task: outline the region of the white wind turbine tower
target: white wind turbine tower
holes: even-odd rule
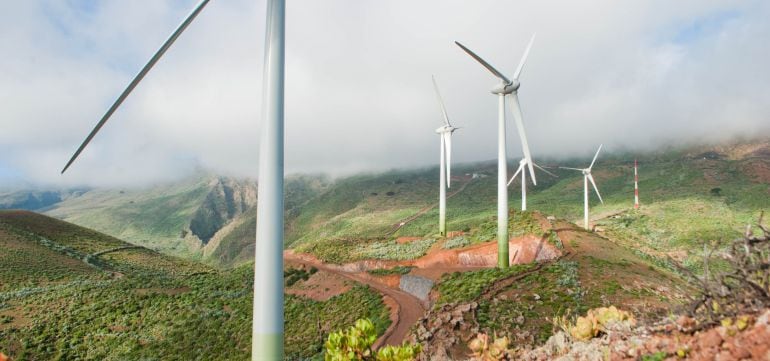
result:
[[[446,189],[451,187],[451,137],[453,132],[460,128],[454,127],[450,124],[447,112],[434,77],[432,77],[435,92],[440,105],[444,120],[444,125],[436,129],[436,133],[440,134],[440,177],[439,222],[440,236],[446,236]]]
[[[526,176],[526,171],[522,172],[525,168],[527,164],[527,160],[528,159],[524,158],[520,160],[518,169],[516,171],[510,179],[507,184],[508,187],[513,182],[517,175],[521,172],[521,192],[522,202],[521,211],[527,211],[526,184],[527,179]],[[540,166],[534,162],[533,166],[548,174],[554,177],[559,177],[553,173],[548,171]]]
[[[588,168],[581,169],[577,168],[561,167],[559,168],[580,171],[584,176],[584,227],[586,230],[590,230],[589,223],[589,195],[588,182],[590,181],[601,203],[604,204],[600,194],[597,186],[591,174],[592,168],[597,158],[602,147],[602,145],[600,145],[591,163]]]
[[[499,115],[498,124],[498,224],[498,267],[503,268],[509,267],[508,236],[508,200],[506,179],[507,175],[506,135],[505,114],[505,98],[507,94],[511,96],[510,106],[521,141],[523,152],[533,183],[537,185],[532,161],[522,121],[522,115],[517,93],[520,86],[519,78],[536,35],[533,35],[515,72],[512,81],[472,51],[458,42],[454,42],[473,58],[480,63],[501,81],[499,85],[494,87],[491,92],[498,95],[499,102],[498,111]]]
[[[270,360],[283,359],[284,326],[283,311],[283,208],[284,121],[283,116],[284,102],[285,14],[285,0],[267,0],[265,50],[263,84],[263,119],[259,169],[257,233],[255,251],[255,271],[253,309],[252,352],[252,360]],[[61,173],[66,171],[106,122],[156,63],[203,9],[210,0],[202,0],[172,34],[137,75],[104,115],[67,163]]]

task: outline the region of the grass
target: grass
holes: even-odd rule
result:
[[[394,240],[365,240],[361,241],[353,239],[327,239],[321,241],[310,243],[297,247],[298,251],[312,254],[325,262],[340,264],[369,259],[392,260],[410,260],[418,258],[424,255],[431,246],[435,243],[435,239],[427,239],[417,240],[405,243],[399,243]]]
[[[404,275],[410,273],[414,266],[396,266],[389,269],[378,269],[370,270],[367,272],[375,276],[398,275]]]
[[[442,247],[444,249],[448,249],[461,248],[467,246],[471,244],[471,241],[467,238],[463,236],[458,236],[450,239],[446,240]]]
[[[148,249],[129,249],[108,253],[98,257],[103,269],[86,264],[81,250],[96,251],[114,248],[116,239],[48,217],[27,212],[0,212],[0,286],[0,350],[17,360],[80,359],[118,360],[136,359],[157,360],[188,360],[201,359],[238,360],[249,359],[251,350],[251,320],[253,300],[253,265],[249,264],[224,272],[218,272],[201,264],[164,255]],[[287,355],[306,357],[317,355],[321,345],[317,327],[320,322],[322,334],[346,326],[359,318],[368,318],[374,321],[378,333],[382,334],[390,323],[389,313],[378,293],[367,287],[357,286],[344,293],[321,302],[290,295],[285,295]],[[312,274],[314,270],[287,269],[286,280],[302,279]],[[80,241],[87,237],[93,241],[86,249]],[[73,247],[52,247],[60,242]],[[33,233],[35,227],[40,227],[42,234]]]
[[[443,275],[438,283],[438,291],[440,295],[436,305],[449,303],[466,302],[477,299],[485,289],[491,285],[496,281],[531,269],[532,265],[513,265],[506,269],[497,269],[497,268],[463,272],[455,272]]]
[[[316,356],[321,352],[323,344],[321,340],[325,338],[330,332],[347,327],[358,319],[363,318],[368,318],[373,321],[377,334],[381,336],[390,324],[389,313],[378,293],[365,286],[356,286],[349,291],[321,302],[288,294],[285,299],[286,337],[285,343],[286,347],[285,354],[289,359],[305,358]]]

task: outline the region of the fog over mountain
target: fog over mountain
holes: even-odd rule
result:
[[[608,150],[650,150],[662,144],[723,140],[738,136],[770,134],[770,74],[765,69],[770,59],[770,3],[762,1],[597,1],[587,2],[537,1],[440,1],[288,1],[286,85],[286,172],[323,172],[335,174],[437,164],[438,136],[433,132],[442,120],[429,77],[436,76],[453,123],[463,128],[455,133],[453,161],[466,162],[495,158],[497,98],[488,92],[497,80],[452,43],[458,39],[507,74],[512,74],[532,33],[538,34],[521,80],[520,98],[534,158],[587,155],[603,142]],[[74,1],[0,2],[0,100],[0,183],[26,183],[63,186],[130,186],[180,178],[202,168],[229,175],[256,177],[257,171],[265,1],[212,1],[126,102],[64,177],[58,172],[111,103],[195,4],[196,0]],[[508,130],[509,156],[518,158],[521,148],[512,122]]]

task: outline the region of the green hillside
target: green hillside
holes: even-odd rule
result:
[[[256,210],[256,184],[250,180],[198,174],[183,181],[131,189],[91,189],[63,199],[48,206],[44,211],[51,216],[118,237],[134,244],[154,249],[168,254],[206,262],[214,265],[228,267],[248,260],[247,254],[253,254],[254,234]],[[329,182],[328,177],[299,175],[290,177],[286,181],[286,204],[287,214],[291,214],[326,187]],[[0,198],[9,204],[20,197],[24,198],[23,192],[14,192]],[[25,193],[27,197],[32,197],[32,193]]]
[[[140,190],[94,190],[57,202],[50,214],[95,226],[93,230],[32,212],[0,210],[0,349],[17,360],[58,359],[153,359],[188,360],[205,354],[224,361],[249,358],[253,283],[252,260],[256,207],[247,201],[254,189],[243,182],[216,176]],[[571,223],[582,221],[582,177],[576,172],[555,170],[558,179],[540,173],[538,186],[529,188],[529,212],[519,212],[519,189],[516,183],[510,188],[511,236],[534,235],[567,252],[565,258],[540,266],[523,264],[508,271],[486,270],[447,273],[436,279],[436,307],[467,301],[478,302],[473,316],[483,332],[509,335],[521,344],[539,344],[553,331],[547,317],[579,313],[596,306],[614,304],[634,311],[641,319],[652,318],[677,305],[688,291],[670,261],[670,257],[697,271],[704,243],[738,238],[746,224],[754,221],[761,210],[770,209],[770,141],[725,146],[689,148],[639,156],[641,209],[633,210],[633,154],[602,154],[593,172],[606,203],[592,195],[591,213],[596,232],[586,232]],[[448,206],[448,229],[463,233],[443,240],[437,234],[437,169],[406,170],[346,177],[332,181],[320,176],[300,176],[287,181],[287,247],[313,254],[333,264],[367,259],[410,260],[436,250],[492,241],[496,235],[496,186],[494,163],[456,165]],[[318,299],[297,295],[286,296],[288,353],[298,357],[318,356],[321,346],[318,335],[350,324],[358,317],[374,317],[380,333],[388,326],[387,309],[377,291],[348,280],[340,293]],[[324,296],[337,281],[327,273],[297,283],[295,291]],[[585,166],[588,158],[559,162],[567,166]],[[233,268],[222,272],[193,259]],[[131,244],[105,233],[132,235]],[[398,237],[411,237],[407,243],[395,242]],[[558,164],[546,159],[542,165]]]
[[[703,241],[730,240],[740,236],[743,227],[757,217],[760,211],[770,209],[770,141],[757,141],[720,147],[696,147],[639,155],[639,184],[642,207],[637,211],[633,211],[633,154],[601,154],[594,168],[594,176],[604,200],[604,205],[591,193],[591,218],[607,236],[633,247],[643,244],[643,248],[658,251],[655,256],[685,252],[685,263],[694,264],[699,255],[688,251],[702,249]],[[361,239],[368,240],[401,236],[436,237],[438,218],[437,200],[438,172],[438,168],[349,177],[338,180],[329,190],[307,203],[295,218],[289,220],[287,241],[289,247],[337,239]],[[487,226],[494,227],[496,212],[496,166],[491,163],[454,166],[453,186],[449,194],[458,189],[463,189],[447,200],[447,226],[449,231],[474,231]],[[537,186],[528,186],[528,209],[582,223],[583,207],[583,179],[579,172],[552,168],[558,179],[539,172]],[[591,159],[577,159],[559,162],[547,159],[539,162],[546,166],[586,167]],[[509,204],[512,211],[520,208],[520,186],[517,180],[509,188]],[[397,224],[426,209],[430,208],[391,234]],[[472,179],[473,172],[483,176]]]
[[[250,358],[252,300],[254,275],[251,263],[222,273],[202,264],[164,255],[152,250],[132,245],[101,233],[28,211],[0,211],[0,351],[17,360],[65,360],[84,359],[107,360],[193,360],[197,359],[244,360]],[[320,322],[332,329],[342,328],[360,317],[372,317],[377,321],[379,334],[388,326],[387,310],[379,294],[368,287],[359,285],[321,302],[299,296],[287,296],[285,306],[287,310],[287,352],[291,355],[316,355],[320,348],[316,329],[307,326]]]
[[[709,239],[732,239],[760,210],[770,208],[768,197],[770,147],[768,141],[750,141],[724,146],[686,146],[664,149],[656,153],[639,154],[603,152],[593,172],[605,202],[601,205],[595,195],[591,194],[591,217],[600,228],[623,241],[641,242],[660,252],[682,252]],[[248,261],[253,251],[256,194],[253,183],[220,177],[197,176],[183,182],[140,189],[109,189],[93,190],[56,202],[47,214],[170,254],[199,260],[226,267]],[[302,175],[286,177],[286,246],[290,248],[304,244],[337,239],[387,239],[398,236],[436,237],[438,168],[430,168],[355,175],[332,180],[324,176]],[[447,208],[447,223],[449,231],[470,230],[493,225],[496,212],[496,163],[455,164]],[[537,186],[528,186],[529,209],[578,222],[582,219],[582,176],[577,172],[557,169],[553,166],[585,167],[590,158],[569,160],[539,159],[538,163],[551,168],[558,178],[539,172]],[[639,183],[642,209],[632,213],[634,157],[639,159]],[[517,180],[509,189],[510,209],[520,208],[520,187]],[[622,213],[622,220],[606,216]],[[513,161],[508,170],[515,170]],[[250,195],[245,198],[231,194]]]

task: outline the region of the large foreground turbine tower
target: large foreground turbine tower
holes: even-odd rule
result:
[[[266,32],[263,85],[263,117],[258,190],[258,209],[254,281],[252,346],[252,360],[283,360],[284,327],[283,304],[283,199],[284,151],[283,147],[284,133],[284,90],[285,0],[267,0],[267,28]],[[202,0],[178,27],[120,95],[104,115],[67,163],[61,172],[65,172],[112,115],[169,48],[204,8],[210,0]]]

